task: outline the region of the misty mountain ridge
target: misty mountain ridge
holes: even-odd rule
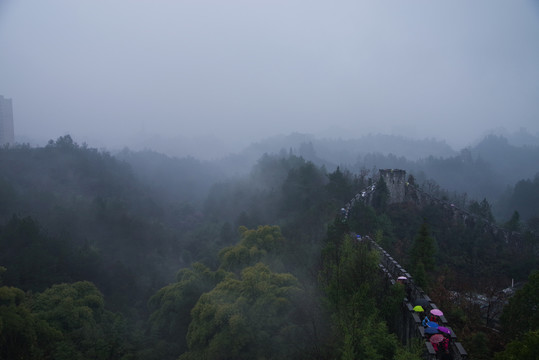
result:
[[[456,155],[461,150],[449,145],[445,139],[427,138],[422,139],[393,134],[371,133],[364,135],[355,135],[337,127],[324,133],[314,134],[295,132],[270,136],[257,140],[229,141],[214,135],[189,136],[185,135],[164,135],[139,133],[135,138],[127,141],[107,141],[103,139],[96,139],[80,134],[69,134],[79,142],[90,144],[94,147],[116,153],[125,148],[136,151],[153,151],[173,157],[191,157],[205,161],[219,161],[226,158],[242,158],[249,168],[262,154],[277,154],[283,151],[292,151],[308,159],[310,151],[305,151],[305,144],[312,143],[313,148],[320,154],[324,154],[324,161],[335,164],[350,164],[355,162],[358,155],[373,153],[385,155],[393,154],[413,161],[431,156],[444,158]],[[482,136],[464,148],[475,147],[490,135],[505,137],[510,145],[518,147],[532,147],[539,146],[539,134],[532,134],[523,128],[516,132],[510,132],[503,128],[487,130]],[[15,142],[39,146],[45,145],[49,139],[36,139],[18,135]]]
[[[355,168],[363,166],[383,168],[387,166],[372,164],[383,156],[393,158],[389,163],[390,167],[411,167],[408,163],[431,157],[438,158],[447,158],[458,156],[460,150],[456,150],[445,141],[433,138],[417,139],[397,135],[377,134],[369,134],[353,138],[347,137],[317,135],[296,132],[288,134],[279,134],[249,143],[230,143],[212,136],[192,138],[185,136],[178,136],[171,138],[160,136],[149,138],[140,137],[139,141],[129,149],[137,151],[153,151],[180,158],[191,157],[214,164],[227,176],[245,175],[263,154],[287,154],[292,153],[318,165],[325,165],[330,171],[340,165]],[[507,140],[509,146],[531,148],[539,146],[539,135],[534,135],[521,128],[517,133],[511,133],[503,129],[489,130],[484,137],[466,148],[475,148],[491,135],[501,136]],[[515,171],[512,181],[518,180],[519,171]],[[334,130],[331,134],[338,134]]]
[[[218,160],[225,157],[238,155],[255,160],[265,153],[278,153],[282,150],[288,151],[291,149],[297,151],[305,143],[312,143],[315,149],[321,154],[331,154],[331,156],[325,155],[326,160],[337,164],[353,162],[356,155],[369,153],[392,154],[405,157],[409,160],[416,160],[430,156],[441,157],[448,157],[456,155],[461,149],[450,145],[442,138],[416,138],[393,134],[379,133],[358,134],[353,132],[349,132],[340,129],[328,129],[328,133],[318,133],[314,134],[297,132],[277,134],[259,139],[244,139],[240,141],[233,141],[222,139],[214,135],[202,135],[194,137],[181,135],[171,136],[156,135],[150,136],[141,134],[127,147],[137,150],[145,150],[149,149],[169,155],[181,157],[190,156],[203,160]],[[510,132],[503,128],[486,130],[483,135],[465,147],[474,147],[486,137],[493,135],[505,137],[511,145],[519,147],[524,146],[539,146],[539,134],[532,134],[523,128],[516,132]]]
[[[381,135],[371,135],[358,140],[342,140],[326,139],[320,140],[311,135],[296,133],[287,136],[276,136],[253,144],[240,153],[228,156],[220,160],[206,163],[215,165],[223,176],[247,176],[250,170],[265,154],[285,158],[291,155],[299,156],[318,166],[323,166],[329,171],[334,171],[338,166],[356,173],[367,170],[374,174],[378,169],[389,168],[400,168],[415,176],[421,182],[433,181],[447,191],[463,195],[470,200],[474,199],[479,201],[486,198],[494,204],[498,202],[501,196],[508,197],[516,183],[522,180],[533,180],[539,173],[539,146],[522,146],[512,145],[505,137],[488,135],[474,146],[455,152],[444,142],[428,139],[420,141],[393,136]],[[506,217],[513,209],[498,210],[495,211],[497,216]],[[529,210],[525,213],[532,214],[538,211]],[[429,154],[429,149],[435,150]]]
[[[309,134],[294,133],[287,135],[278,135],[253,143],[241,151],[211,160],[200,160],[192,156],[181,157],[162,153],[155,150],[133,150],[125,148],[111,153],[115,157],[128,163],[137,177],[154,191],[156,196],[169,201],[179,201],[200,204],[214,184],[234,178],[245,178],[264,155],[286,158],[291,155],[298,156],[318,166],[323,166],[329,173],[339,167],[357,173],[367,170],[374,174],[379,168],[400,168],[415,176],[419,182],[433,181],[446,191],[465,194],[468,199],[480,200],[486,198],[495,203],[503,194],[506,198],[514,185],[521,180],[533,180],[535,175],[539,173],[539,146],[515,146],[504,136],[488,135],[474,146],[457,152],[444,142],[432,139],[416,140],[390,135],[368,135],[355,140],[329,139],[319,139]],[[534,139],[529,133],[526,138]],[[521,132],[521,139],[527,133]],[[507,211],[499,213],[506,215]]]
[[[505,138],[510,145],[518,147],[535,147],[539,146],[539,133],[534,134],[530,133],[527,129],[521,128],[515,132],[510,132],[504,128],[496,128],[488,131],[480,138],[470,145],[472,147],[483,141],[483,139],[492,136],[501,137]]]
[[[142,140],[133,146],[134,149],[150,149],[173,156],[190,156],[206,160],[217,160],[229,156],[239,155],[254,161],[265,153],[280,153],[283,149],[287,152],[291,150],[299,152],[305,143],[312,143],[315,149],[320,149],[320,153],[326,154],[327,160],[336,164],[347,162],[362,153],[380,153],[385,155],[392,153],[414,160],[429,156],[445,157],[453,155],[457,152],[443,140],[429,139],[413,139],[396,135],[370,134],[353,138],[327,137],[304,133],[294,132],[289,134],[280,134],[261,139],[245,145],[237,144],[231,145],[214,137],[199,137],[195,138],[181,137],[167,138],[158,136]]]
[[[539,170],[539,143],[533,146],[528,144],[521,146],[514,145],[506,137],[494,135],[489,135],[470,150],[472,156],[494,165],[500,175],[507,179],[507,183],[511,184],[521,179],[525,179],[532,178]]]
[[[297,151],[300,156],[302,151],[306,151],[305,156],[312,156],[303,144],[311,143],[313,148],[319,153],[324,155],[327,160],[337,164],[352,161],[360,154],[371,153],[380,153],[386,155],[391,153],[403,156],[410,160],[416,160],[427,156],[448,157],[456,153],[452,148],[443,141],[439,141],[434,139],[413,139],[395,135],[371,134],[352,139],[334,138],[318,138],[313,135],[307,134],[293,133],[289,135],[280,135],[268,138],[252,144],[242,152],[276,153],[283,149],[287,150],[292,149]]]
[[[416,140],[394,135],[370,134],[354,139],[328,138],[318,138],[311,134],[296,133],[285,135],[277,135],[252,143],[241,151],[227,156],[215,161],[233,174],[244,174],[265,154],[283,155],[292,154],[299,156],[318,165],[325,165],[330,172],[340,166],[352,166],[358,162],[358,158],[372,153],[387,156],[391,154],[396,154],[409,160],[414,161],[428,156],[447,157],[457,154],[446,142],[433,139]]]
[[[411,160],[416,160],[427,156],[446,157],[456,155],[455,151],[443,141],[432,139],[416,140],[393,135],[371,134],[355,139],[327,138],[318,138],[314,135],[295,132],[287,135],[277,135],[253,142],[240,149],[234,151],[222,141],[209,137],[205,139],[191,139],[184,137],[165,138],[161,136],[157,136],[139,143],[134,146],[111,152],[126,155],[124,149],[134,152],[147,153],[160,153],[169,157],[182,159],[193,158],[207,165],[212,164],[225,176],[245,176],[264,154],[285,156],[292,153],[318,165],[324,165],[329,170],[333,170],[340,166],[352,166],[357,163],[359,157],[371,153],[384,155],[397,154]],[[201,152],[194,149],[206,148]]]

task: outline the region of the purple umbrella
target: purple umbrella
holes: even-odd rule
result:
[[[451,333],[450,329],[447,328],[442,326],[439,326],[438,329],[440,332],[447,334],[450,334]]]
[[[441,310],[437,309],[433,309],[429,312],[432,314],[436,316],[443,316],[443,312]]]

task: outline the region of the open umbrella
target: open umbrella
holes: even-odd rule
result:
[[[439,326],[436,322],[430,321],[428,323],[427,321],[427,326],[430,327],[434,328],[438,328]]]
[[[436,316],[443,316],[443,312],[441,310],[437,309],[433,309],[429,312],[432,314]]]
[[[438,333],[438,329],[434,327],[428,327],[424,329],[424,333],[426,334],[433,335],[431,334],[436,334]]]
[[[432,344],[436,344],[442,342],[444,340],[444,336],[441,334],[433,334],[429,339],[429,340]]]
[[[403,276],[400,276],[396,279],[399,280],[407,280],[407,277]]]
[[[419,306],[416,306],[412,309],[416,312],[424,312],[424,311],[423,307],[418,305]]]
[[[439,326],[438,329],[440,332],[447,334],[450,334],[451,333],[450,329],[447,328],[442,326]]]

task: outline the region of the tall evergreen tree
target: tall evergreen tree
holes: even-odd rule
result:
[[[390,195],[387,185],[381,176],[376,184],[376,188],[372,198],[372,204],[375,209],[379,212],[384,212],[386,209],[389,201]]]
[[[419,231],[419,232],[412,245],[410,256],[410,269],[412,273],[417,279],[418,285],[423,287],[428,285],[428,273],[434,270],[436,250],[435,242],[434,238],[430,236],[430,234],[427,223],[423,222]]]
[[[509,220],[504,225],[504,226],[507,230],[514,231],[520,231],[520,216],[519,212],[515,210],[513,214]]]

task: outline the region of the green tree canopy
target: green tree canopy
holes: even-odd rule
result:
[[[121,344],[122,318],[104,309],[104,301],[103,296],[92,282],[83,281],[70,284],[57,284],[37,295],[29,301],[30,307],[36,318],[45,322],[54,329],[62,334],[62,338],[54,344],[53,358],[58,360],[69,359],[107,359],[120,357],[123,351]]]
[[[385,181],[381,176],[376,184],[376,188],[373,194],[372,201],[372,206],[379,212],[383,212],[386,210],[390,195],[389,190]]]
[[[485,197],[479,204],[477,201],[471,201],[469,208],[470,212],[471,212],[490,222],[494,222],[494,217],[492,214],[491,206]]]
[[[177,276],[177,282],[169,285],[159,290],[155,295],[151,297],[148,304],[151,312],[152,312],[149,320],[151,333],[156,339],[163,339],[169,343],[170,348],[169,352],[178,355],[187,350],[187,345],[186,338],[189,324],[191,321],[191,310],[203,293],[211,291],[218,283],[224,279],[227,273],[221,270],[214,272],[207,267],[200,263],[194,263],[191,269],[184,269],[180,270]]]
[[[293,323],[295,310],[294,299],[302,293],[296,278],[289,274],[274,274],[265,264],[259,263],[243,270],[239,279],[227,277],[211,291],[202,295],[192,311],[193,320],[189,326],[188,339],[189,351],[181,356],[180,359],[280,359],[293,357],[299,343],[300,324]]]
[[[436,247],[435,240],[431,236],[426,222],[423,223],[412,245],[410,255],[410,270],[415,277],[416,275],[416,283],[420,286],[427,286],[428,274],[434,270],[435,263]],[[422,277],[426,280],[421,281]]]
[[[61,338],[61,333],[51,328],[47,323],[36,318],[25,303],[26,297],[25,293],[21,290],[17,288],[4,286],[0,288],[0,359],[42,359],[51,354],[52,350],[50,343]]]
[[[504,226],[507,230],[514,231],[520,231],[521,226],[520,223],[520,216],[519,212],[515,210],[512,215],[510,219],[504,224]]]
[[[416,359],[416,357],[403,349],[398,350],[398,341],[395,335],[389,333],[386,323],[380,315],[380,310],[386,311],[385,316],[389,317],[393,315],[392,311],[400,311],[400,304],[404,295],[403,287],[398,285],[390,290],[386,287],[378,270],[379,255],[369,248],[366,242],[358,242],[345,234],[343,239],[339,241],[333,239],[327,243],[323,253],[324,262],[320,280],[326,296],[326,303],[332,315],[331,319],[333,330],[332,335],[326,341],[327,345],[334,348],[333,354],[339,354],[341,359],[391,359],[399,353],[400,358]]]
[[[537,351],[539,348],[539,331],[531,331],[523,335],[520,340],[515,340],[511,342],[506,346],[505,350],[499,353],[495,354],[495,360],[537,360]]]
[[[512,340],[527,332],[539,330],[539,310],[538,306],[539,292],[539,271],[536,271],[529,275],[528,281],[521,289],[517,291],[513,297],[509,299],[509,303],[505,306],[501,317],[502,329],[507,338]]]
[[[221,264],[220,268],[224,270],[238,272],[247,266],[251,266],[261,261],[271,266],[275,265],[282,267],[278,259],[283,249],[285,241],[278,226],[267,226],[260,226],[256,229],[250,230],[243,226],[239,228],[241,238],[238,244],[223,249],[219,254]]]

